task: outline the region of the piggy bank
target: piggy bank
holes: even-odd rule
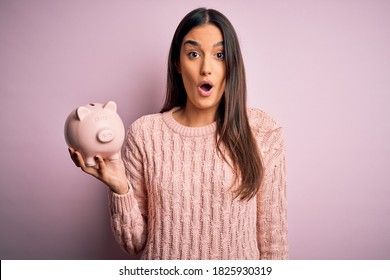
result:
[[[110,101],[106,104],[92,103],[82,106],[70,113],[65,123],[65,130],[64,128],[65,139],[69,147],[72,147],[81,153],[87,166],[94,166],[96,163],[94,157],[99,154],[104,159],[108,159],[112,161],[119,159],[125,135],[125,131],[123,123],[117,112],[117,106],[115,102]]]

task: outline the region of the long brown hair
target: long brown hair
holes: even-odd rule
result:
[[[171,44],[168,61],[168,69],[166,94],[166,98],[161,112],[165,112],[170,110],[175,107],[185,107],[187,98],[185,90],[181,76],[177,70],[182,42],[186,34],[194,27],[205,24],[213,24],[219,28],[223,36],[225,53],[226,77],[226,82],[225,91],[218,108],[216,117],[217,129],[217,144],[218,150],[226,161],[226,156],[222,153],[221,146],[225,147],[230,157],[237,175],[235,179],[240,181],[240,185],[235,194],[242,199],[251,199],[257,192],[263,180],[264,173],[260,155],[253,135],[250,128],[246,108],[246,82],[244,65],[238,40],[237,35],[230,21],[221,13],[213,9],[199,8],[188,13],[180,23],[176,30]]]

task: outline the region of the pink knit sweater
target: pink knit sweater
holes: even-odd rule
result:
[[[255,109],[247,109],[251,127],[259,146],[265,167],[265,181],[257,196],[248,201],[235,200],[230,188],[234,177],[232,169],[217,153],[215,139],[216,123],[201,127],[186,127],[176,122],[172,116],[174,109],[168,112],[144,116],[133,123],[129,129],[125,149],[124,160],[130,185],[129,192],[125,195],[118,195],[109,191],[109,202],[113,232],[117,241],[130,254],[142,253],[142,259],[284,259],[288,258],[286,206],[286,187],[284,143],[281,129],[272,118],[262,111]]]

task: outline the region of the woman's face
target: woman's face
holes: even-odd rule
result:
[[[223,36],[219,28],[211,24],[206,24],[194,28],[189,31],[184,38],[181,48],[178,70],[182,77],[183,82],[187,95],[186,110],[206,111],[215,114],[222,97],[224,93],[226,81],[225,80],[226,72],[224,48]]]

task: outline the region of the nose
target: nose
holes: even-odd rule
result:
[[[206,56],[206,58],[204,58],[201,69],[201,75],[203,76],[207,76],[211,74],[211,65],[209,60]]]
[[[115,136],[113,131],[109,129],[104,129],[100,131],[99,131],[97,135],[98,140],[103,143],[107,143],[112,141],[113,140]]]

